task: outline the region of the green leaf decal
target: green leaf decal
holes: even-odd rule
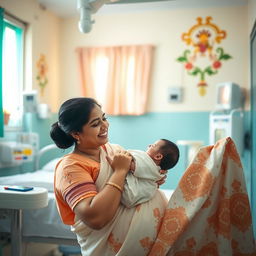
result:
[[[219,60],[227,60],[233,57],[231,57],[231,56],[227,54],[222,54],[224,55],[220,56]]]
[[[191,72],[189,72],[189,74],[195,76],[203,71],[199,70],[201,69],[197,67]]]
[[[182,57],[177,58],[177,61],[182,62],[187,62],[187,59],[186,58],[182,56]]]
[[[217,73],[217,71],[213,71],[211,67],[209,66],[203,71],[209,75],[212,75]]]

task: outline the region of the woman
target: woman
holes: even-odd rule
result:
[[[75,144],[74,151],[66,156],[57,164],[55,172],[55,191],[58,209],[64,223],[71,226],[76,235],[82,251],[83,256],[122,256],[131,255],[142,256],[147,255],[151,256],[210,255],[256,255],[250,206],[244,178],[242,165],[234,143],[231,138],[224,138],[213,145],[201,148],[183,175],[167,206],[165,199],[158,189],[153,199],[134,208],[125,208],[120,202],[124,181],[130,165],[131,156],[119,146],[108,144],[108,129],[109,125],[101,108],[95,100],[88,98],[77,98],[66,101],[60,108],[58,122],[52,126],[51,137],[60,148],[67,148]]]
[[[52,125],[51,133],[51,137],[59,148],[68,148],[75,144],[73,152],[63,157],[56,167],[54,184],[57,204],[60,215],[64,223],[72,226],[72,231],[76,233],[83,255],[97,256],[102,255],[106,256],[111,255],[147,255],[156,237],[157,231],[167,203],[165,197],[158,190],[153,199],[135,208],[128,209],[120,204],[121,195],[126,175],[128,173],[131,160],[130,154],[117,145],[112,145],[108,143],[108,131],[109,125],[105,115],[100,106],[94,99],[88,98],[73,98],[63,103],[59,112],[58,122]]]

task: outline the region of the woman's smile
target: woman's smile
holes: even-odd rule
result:
[[[98,135],[99,137],[103,138],[107,138],[108,136],[108,131],[107,130],[103,132]]]

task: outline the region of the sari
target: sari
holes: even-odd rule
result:
[[[158,190],[153,198],[149,201],[131,209],[120,206],[111,222],[100,230],[92,230],[79,220],[73,225],[72,230],[76,233],[82,252],[83,256],[110,256],[114,255],[121,256],[128,256],[132,255],[141,256],[163,256],[167,255],[180,256],[201,256],[210,255],[215,256],[219,255],[227,256],[231,255],[240,256],[256,256],[253,232],[251,211],[241,162],[234,143],[229,137],[219,141],[214,145],[201,148],[185,172],[167,205],[163,194]],[[103,151],[100,174],[96,183],[99,190],[105,185],[112,172],[105,160]],[[115,152],[115,148],[110,145],[107,150],[111,156]]]

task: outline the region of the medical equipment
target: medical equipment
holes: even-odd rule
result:
[[[31,145],[33,147],[34,151],[37,152],[38,152],[39,148],[39,137],[38,133],[30,132],[20,132],[16,134],[16,140],[18,143],[27,144]],[[35,153],[35,155],[37,154]]]
[[[27,92],[24,92],[23,95],[23,109],[24,113],[36,113],[37,111],[38,100],[37,99],[37,91],[31,91]]]
[[[38,103],[38,98],[37,91],[30,91],[28,92],[24,92],[23,95],[23,112],[26,113],[37,113],[39,118],[42,119],[44,119],[49,118],[50,114],[50,109],[47,103]]]
[[[215,144],[216,141],[225,137],[231,137],[234,141],[236,145],[238,151],[241,155],[243,153],[244,145],[244,138],[243,121],[244,115],[242,110],[238,109],[234,109],[229,113],[225,114],[225,112],[220,112],[216,111],[211,113],[210,118],[210,144]]]
[[[8,167],[20,165],[25,162],[30,162],[33,160],[34,152],[32,145],[19,143],[12,141],[10,142],[1,142],[0,145],[0,167]]]
[[[217,84],[216,91],[216,109],[210,113],[210,125],[209,123],[210,131],[209,140],[210,144],[214,144],[220,139],[227,137],[231,137],[235,143],[239,153],[242,154],[244,149],[244,124],[243,126],[244,118],[244,114],[242,108],[243,100],[243,96],[240,88],[237,84],[230,82]]]
[[[223,82],[225,83],[220,83],[216,85],[216,109],[219,110],[230,110],[240,108],[242,107],[242,103],[243,99],[240,87],[236,84],[231,82]]]

